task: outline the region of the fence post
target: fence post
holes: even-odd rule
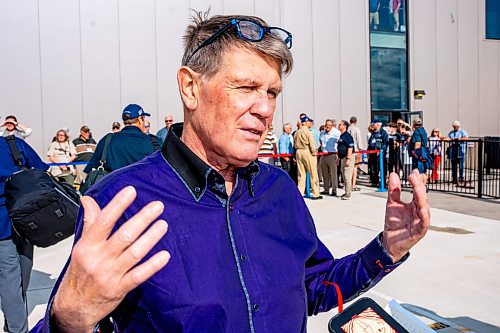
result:
[[[385,158],[383,149],[380,149],[379,152],[379,168],[380,174],[379,172],[380,178],[380,188],[377,189],[376,192],[387,192],[387,190],[385,187],[385,181],[384,166],[383,159]]]
[[[305,197],[307,198],[311,198],[310,187],[310,176],[309,172],[306,172],[306,192]]]
[[[482,138],[479,138],[478,143],[478,198],[482,198],[483,186],[483,142]]]

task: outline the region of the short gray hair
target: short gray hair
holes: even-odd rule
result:
[[[283,125],[283,129],[284,131],[287,126],[292,126],[292,124],[290,123],[284,123]]]
[[[293,66],[293,58],[290,51],[283,41],[269,33],[265,33],[263,39],[258,42],[252,42],[241,39],[234,31],[234,26],[228,30],[234,33],[224,33],[217,38],[214,42],[200,49],[193,56],[193,53],[199,45],[229,22],[232,18],[253,21],[258,23],[263,26],[268,26],[266,22],[260,18],[252,16],[245,16],[241,15],[233,16],[228,16],[218,15],[208,18],[208,12],[195,12],[183,38],[184,44],[184,52],[182,60],[182,65],[188,66],[205,77],[211,77],[219,70],[224,52],[231,48],[243,48],[253,52],[280,65],[280,75],[290,73]]]
[[[455,120],[452,125],[453,126],[459,126],[460,128],[461,125],[459,121],[457,120]]]

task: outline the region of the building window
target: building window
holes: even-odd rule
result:
[[[485,6],[486,10],[486,39],[500,39],[500,0],[486,0]]]
[[[370,50],[370,72],[371,94],[371,107],[372,111],[408,111],[408,85],[407,44],[407,35],[406,0],[369,0]]]

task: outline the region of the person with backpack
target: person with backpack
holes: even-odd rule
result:
[[[137,104],[129,104],[124,109],[122,113],[122,118],[124,126],[121,131],[114,133],[110,133],[103,137],[98,143],[94,154],[84,170],[88,175],[93,169],[97,169],[100,165],[100,161],[105,161],[103,166],[106,171],[110,172],[131,164],[142,159],[160,148],[160,141],[156,136],[145,134],[146,117],[152,116],[145,112],[141,106]],[[108,146],[107,155],[102,157],[107,136],[112,136]]]
[[[413,133],[408,146],[408,150],[412,159],[412,170],[417,169],[422,177],[422,181],[426,186],[427,182],[427,170],[432,169],[433,165],[433,161],[431,156],[428,151],[427,146],[427,133],[423,126],[423,121],[419,118],[415,118],[412,123],[413,127]]]
[[[5,318],[4,331],[9,332],[27,332],[28,328],[28,316],[26,304],[26,292],[29,282],[29,278],[31,273],[33,253],[33,246],[27,243],[21,239],[13,232],[7,208],[5,202],[5,195],[4,190],[6,181],[11,175],[19,170],[15,162],[8,143],[9,138],[13,139],[18,150],[21,156],[22,162],[27,168],[35,168],[44,170],[48,170],[49,166],[45,164],[37,154],[25,141],[14,136],[8,137],[0,137],[0,274],[0,295],[2,310]]]

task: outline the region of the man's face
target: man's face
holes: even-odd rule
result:
[[[276,99],[281,89],[281,82],[278,64],[265,59],[256,54],[244,49],[237,50],[233,49],[225,53],[219,71],[210,78],[201,82],[198,104],[192,115],[192,125],[199,138],[207,157],[214,156],[221,162],[238,167],[246,166],[255,159],[267,133],[268,128],[272,121],[276,104]]]
[[[166,117],[165,118],[165,126],[168,130],[170,127],[173,123],[173,118],[168,116]]]
[[[292,131],[292,125],[288,125],[284,127],[284,131],[286,134],[290,134]]]
[[[12,131],[15,129],[16,125],[16,123],[14,119],[10,118],[6,118],[6,120],[5,121],[7,130]]]
[[[345,127],[343,123],[341,121],[338,125],[338,130],[342,132],[345,130]]]
[[[90,132],[80,131],[80,135],[83,139],[88,140],[90,136]]]
[[[453,125],[452,126],[454,131],[458,131],[460,127],[459,125],[455,124]]]
[[[325,122],[325,130],[326,132],[330,132],[333,127],[333,123],[329,121]]]

